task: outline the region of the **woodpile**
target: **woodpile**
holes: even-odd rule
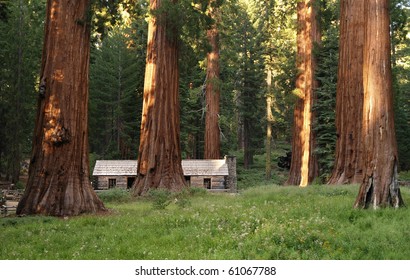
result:
[[[6,216],[15,213],[19,201],[22,195],[22,191],[16,190],[2,190],[0,201],[0,211],[2,216]]]

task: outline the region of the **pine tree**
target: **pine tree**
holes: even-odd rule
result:
[[[410,137],[410,128],[408,124],[410,123],[410,100],[408,96],[410,92],[410,70],[408,66],[408,62],[410,55],[410,40],[408,37],[410,23],[408,19],[410,15],[410,11],[408,8],[408,2],[401,0],[390,1],[391,11],[390,9],[392,40],[392,50],[393,82],[394,96],[395,118],[395,126],[398,145],[399,165],[399,170],[401,171],[410,170],[410,145],[407,144]]]
[[[245,12],[248,7],[245,6],[240,25],[238,39],[240,43],[237,52],[240,54],[239,59],[239,65],[237,91],[238,105],[238,135],[239,147],[243,148],[244,156],[244,168],[249,169],[253,163],[253,158],[258,147],[261,142],[257,140],[263,138],[263,121],[264,107],[263,103],[264,67],[261,53],[260,42],[258,39],[253,37],[256,32],[250,18]]]
[[[337,26],[332,25],[326,30],[323,35],[322,45],[315,51],[317,59],[317,69],[315,75],[319,83],[317,90],[316,88],[317,101],[313,108],[316,118],[313,127],[316,134],[316,148],[315,153],[318,158],[319,175],[323,182],[327,182],[330,175],[333,169],[335,157],[334,157],[336,146],[336,129],[335,122],[336,94],[338,59],[338,41]]]
[[[90,96],[90,141],[91,151],[107,159],[127,159],[136,158],[136,153],[135,148],[139,140],[139,131],[135,129],[139,126],[139,116],[141,111],[142,97],[137,95],[142,92],[143,82],[143,70],[145,53],[136,47],[142,42],[136,42],[130,28],[125,26],[118,25],[108,32],[106,37],[102,42],[102,46],[93,52],[93,64],[91,65]]]
[[[5,174],[14,184],[19,180],[21,161],[30,154],[30,136],[33,128],[35,111],[35,96],[38,89],[37,72],[40,64],[42,35],[43,29],[42,19],[45,11],[43,0],[25,2],[20,0],[2,4],[3,20],[0,21],[1,42],[0,55],[0,128],[0,173]]]
[[[320,14],[321,26],[328,26],[322,33],[322,40],[321,44],[315,46],[315,55],[317,59],[317,67],[315,76],[318,81],[318,86],[316,90],[317,101],[313,108],[316,118],[314,122],[313,128],[316,134],[316,148],[315,153],[318,159],[319,175],[322,182],[327,182],[333,169],[335,157],[336,141],[337,137],[336,132],[335,120],[336,116],[336,97],[338,65],[339,37],[338,20],[339,16],[338,9],[338,0],[334,1],[322,1],[321,4]]]
[[[271,154],[272,147],[275,145],[276,140],[290,138],[287,127],[292,125],[291,113],[292,115],[291,105],[292,101],[289,97],[293,89],[291,85],[296,75],[295,70],[295,61],[291,58],[295,57],[295,48],[294,43],[295,39],[294,28],[294,23],[291,19],[295,12],[296,8],[296,1],[286,1],[258,0],[253,2],[251,13],[254,24],[257,31],[256,35],[261,43],[266,75],[266,89],[265,93],[266,107],[266,180],[270,179],[272,161]]]

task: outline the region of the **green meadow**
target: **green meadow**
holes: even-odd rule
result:
[[[107,214],[94,216],[90,215],[66,218],[42,217],[12,217],[0,218],[0,259],[18,260],[23,259],[69,260],[76,259],[110,260],[137,259],[141,260],[190,259],[228,260],[233,259],[330,260],[348,259],[357,260],[368,259],[387,260],[410,259],[410,212],[408,208],[397,209],[357,210],[352,208],[359,186],[334,186],[316,185],[305,188],[269,185],[262,185],[244,189],[237,194],[224,193],[220,194],[209,193],[196,189],[176,196],[165,193],[154,193],[148,198],[132,199],[126,191],[114,190],[100,195],[110,210]],[[410,188],[401,188],[405,202],[410,201]]]

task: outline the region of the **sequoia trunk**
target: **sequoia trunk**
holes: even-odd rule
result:
[[[186,184],[184,178],[181,162],[180,137],[180,118],[178,90],[179,86],[178,53],[178,40],[175,28],[165,12],[151,17],[149,22],[147,54],[144,87],[144,94],[138,162],[138,177],[134,186],[134,195],[143,195],[151,189],[162,188],[177,191],[182,190]],[[162,0],[150,0],[150,9],[154,11],[160,8]]]
[[[89,38],[89,29],[87,22],[89,11],[89,1],[64,1],[48,0],[47,7],[46,26],[42,60],[41,81],[38,100],[38,108],[28,180],[25,192],[17,208],[17,214],[38,214],[60,216],[77,215],[83,213],[93,213],[105,210],[104,205],[92,189],[89,178],[88,139],[88,80],[90,43]]]
[[[364,33],[364,0],[341,0],[340,5],[340,28],[339,51],[338,78],[336,104],[336,123],[337,135],[335,164],[329,184],[343,184],[360,183],[362,179],[362,144],[361,131],[363,107],[363,55]]]
[[[297,46],[297,61],[299,72],[296,83],[296,92],[298,99],[295,106],[292,148],[292,156],[290,174],[287,183],[293,185],[307,186],[317,176],[318,170],[317,158],[314,154],[315,142],[315,136],[312,128],[314,116],[312,112],[312,108],[315,101],[315,96],[314,91],[317,85],[314,75],[316,64],[313,52],[314,44],[320,42],[320,33],[316,15],[315,6],[316,4],[314,0],[305,0],[298,3],[298,23]]]
[[[375,208],[388,206],[397,207],[402,206],[403,202],[397,180],[397,173],[398,159],[394,125],[391,63],[389,17],[389,0],[368,0],[365,4],[365,11],[364,15],[365,21],[364,60],[363,70],[364,90],[363,123],[364,155],[364,175],[354,207],[363,208],[371,207]]]
[[[204,157],[206,159],[220,159],[220,132],[219,128],[220,84],[219,75],[220,77],[219,56],[219,39],[217,26],[215,22],[207,32],[207,35],[211,50],[207,55],[207,73],[206,96],[206,109]],[[216,19],[217,9],[211,5],[210,10],[210,16],[214,19]],[[211,0],[211,3],[216,0]]]

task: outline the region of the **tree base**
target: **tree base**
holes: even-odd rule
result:
[[[384,187],[380,184],[376,185],[374,181],[373,177],[368,177],[365,181],[360,187],[359,193],[353,208],[366,209],[371,208],[375,209],[391,207],[396,208],[404,207],[405,205],[401,195],[397,180],[393,179],[392,183],[388,186]]]

